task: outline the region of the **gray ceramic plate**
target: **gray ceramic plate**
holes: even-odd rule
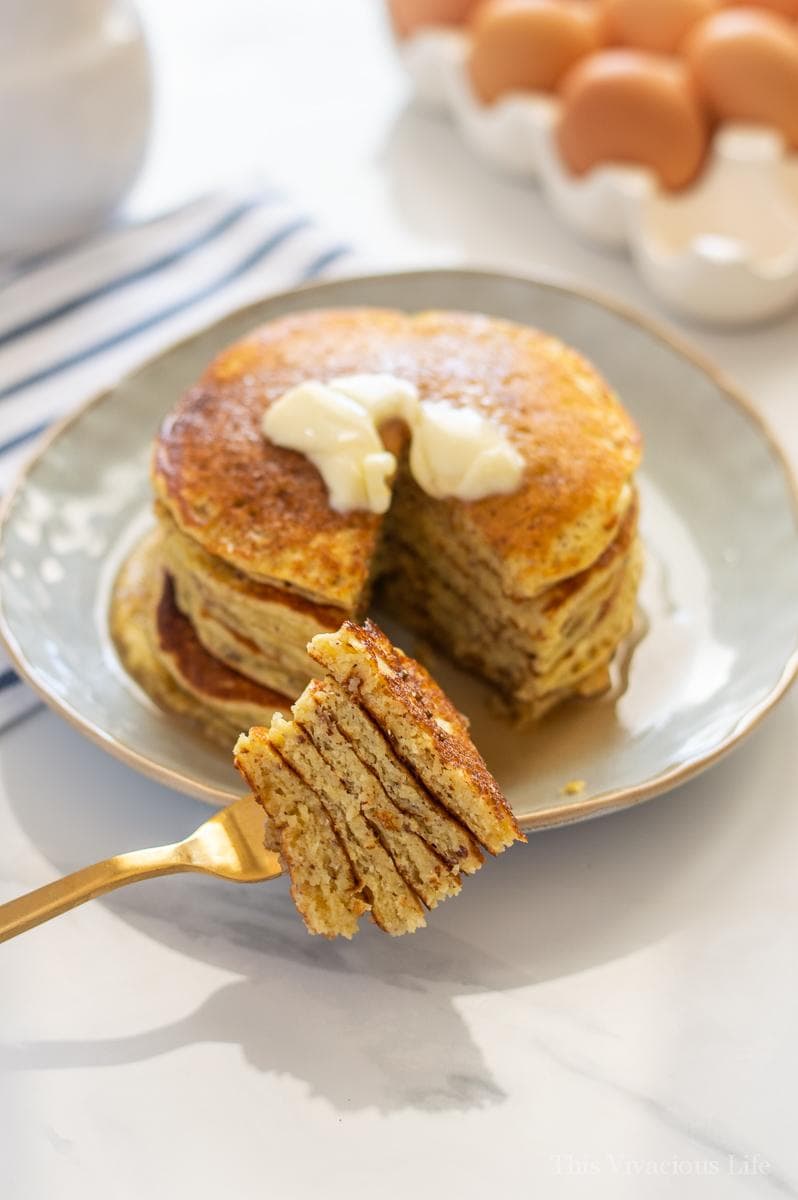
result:
[[[147,466],[150,440],[163,415],[218,350],[261,321],[311,306],[384,305],[413,309],[436,307],[476,310],[541,326],[583,350],[613,384],[643,429],[647,454],[641,480],[643,525],[647,556],[636,648],[619,666],[614,691],[598,701],[571,703],[521,735],[489,716],[478,686],[443,663],[431,664],[460,707],[470,715],[475,740],[526,827],[561,824],[631,804],[686,779],[736,744],[787,689],[798,664],[798,529],[792,484],[780,455],[747,405],[710,371],[655,330],[600,300],[545,282],[470,271],[430,271],[338,281],[312,286],[250,306],[161,355],[71,417],[51,435],[30,464],[5,506],[0,567],[0,629],[17,666],[50,705],[123,761],[173,786],[213,802],[225,802],[241,790],[228,757],[155,708],[121,670],[108,636],[106,615],[111,581],[124,554],[151,521]]]

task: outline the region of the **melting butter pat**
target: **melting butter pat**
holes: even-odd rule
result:
[[[419,397],[416,387],[411,383],[388,374],[360,374],[333,379],[328,386],[344,394],[366,410],[377,427],[391,419],[401,418],[412,429],[419,408]]]
[[[293,388],[277,400],[265,413],[262,426],[265,436],[275,444],[304,454],[319,470],[328,489],[331,507],[340,512],[363,509],[383,514],[390,506],[391,492],[390,484],[396,469],[396,457],[384,448],[378,433],[374,412],[382,423],[392,412],[388,386],[360,390],[369,394],[364,398],[355,398],[358,390],[351,378],[342,382],[347,386],[338,388],[335,380],[328,384],[310,381]],[[394,407],[406,408],[408,402],[406,385],[402,385],[401,393],[397,394]]]
[[[318,469],[328,489],[331,507],[340,512],[362,509],[383,514],[390,506],[391,486],[397,465],[395,456],[383,447],[378,428],[389,420],[400,419],[407,425],[411,436],[409,463],[412,474],[425,492],[435,498],[453,497],[473,501],[489,495],[514,491],[520,482],[525,462],[497,426],[481,414],[441,401],[420,401],[415,385],[388,374],[362,374],[337,378],[328,382],[308,381],[286,392],[263,414],[262,433],[274,444],[303,453]]]
[[[515,491],[520,483],[524,467],[524,459],[494,423],[476,411],[457,407],[445,401],[423,403],[413,434],[409,460],[412,474],[424,491],[434,498],[454,497],[464,500],[476,500],[491,495]]]

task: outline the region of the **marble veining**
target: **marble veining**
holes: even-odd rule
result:
[[[798,1171],[795,1121],[798,876],[795,867],[798,696],[792,695],[736,753],[680,790],[613,817],[539,835],[486,868],[414,938],[393,943],[368,930],[351,948],[318,943],[298,927],[283,883],[250,889],[187,877],[141,884],[0,947],[0,1195],[3,1200],[367,1200],[426,1200],[442,1194],[466,1200],[749,1200],[795,1194]],[[652,309],[628,265],[569,236],[536,195],[478,167],[443,124],[405,106],[405,87],[373,0],[334,5],[316,0],[232,0],[191,5],[191,54],[181,6],[139,0],[169,75],[163,128],[137,213],[148,213],[261,168],[373,257],[410,263],[447,259],[510,263],[519,271],[551,270]],[[182,837],[208,810],[123,768],[50,714],[41,712],[0,737],[0,895],[3,899],[106,854]],[[732,336],[694,326],[684,333],[746,387],[798,459],[794,367],[798,317]],[[690,437],[710,456],[718,433],[697,395]],[[643,392],[660,367],[647,347],[631,365],[633,391]],[[662,451],[678,467],[678,441],[662,423]],[[739,538],[726,522],[717,550],[740,552]],[[269,276],[255,271],[244,285],[249,296],[265,291]],[[64,380],[65,401],[78,401],[84,375]],[[606,352],[612,375],[627,350],[622,338]],[[180,138],[180,112],[189,112],[196,137]],[[718,569],[735,579],[741,562],[727,554]],[[27,569],[36,557],[24,540],[15,558]],[[732,485],[745,489],[753,479],[744,461]],[[330,96],[321,106],[310,79]],[[557,302],[542,317],[557,325]]]

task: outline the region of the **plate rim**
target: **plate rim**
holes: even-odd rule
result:
[[[565,294],[606,309],[660,341],[707,376],[733,405],[748,419],[765,442],[787,485],[794,525],[798,537],[798,479],[776,435],[750,398],[706,355],[668,327],[622,301],[590,287],[572,283],[553,272],[522,273],[477,266],[442,266],[340,275],[327,280],[310,280],[292,288],[268,293],[203,324],[137,364],[110,384],[89,396],[58,419],[37,440],[0,501],[0,557],[4,551],[6,532],[15,504],[32,472],[62,435],[133,376],[229,319],[260,307],[264,302],[281,300],[341,284],[364,284],[399,279],[425,279],[442,275],[527,284]],[[798,622],[795,644],[776,683],[760,702],[748,709],[731,732],[708,751],[634,785],[607,789],[586,799],[552,804],[532,812],[515,814],[521,829],[532,831],[563,826],[633,806],[676,787],[709,768],[740,744],[783,698],[798,675]],[[208,803],[230,803],[237,796],[163,765],[126,745],[89,718],[82,715],[43,684],[18,643],[5,610],[4,595],[0,585],[0,642],[17,672],[44,703],[85,736],[120,761],[155,781]]]

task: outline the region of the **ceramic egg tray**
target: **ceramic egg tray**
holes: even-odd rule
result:
[[[787,153],[779,133],[762,126],[726,124],[716,130],[706,162],[696,183],[681,191],[665,191],[648,168],[617,164],[598,165],[582,177],[573,176],[561,162],[554,135],[561,107],[556,95],[515,91],[486,106],[475,95],[468,76],[469,33],[459,28],[429,27],[419,29],[400,43],[400,51],[420,101],[451,114],[466,141],[483,159],[519,176],[538,180],[549,200],[575,230],[607,246],[627,248],[651,289],[672,307],[689,316],[717,323],[741,323],[777,314],[798,301],[798,153]]]

